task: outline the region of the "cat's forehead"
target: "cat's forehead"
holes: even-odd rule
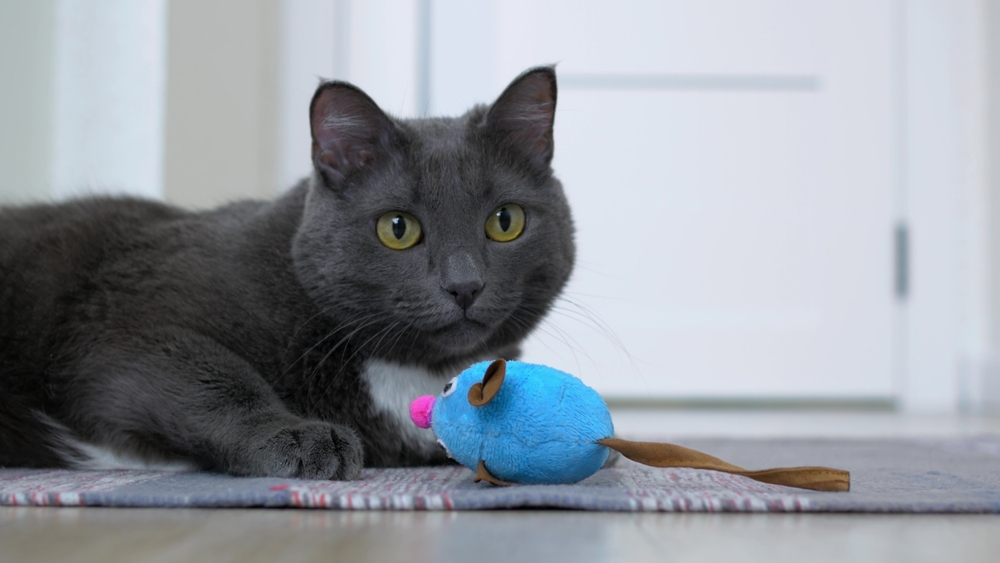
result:
[[[477,141],[477,115],[475,111],[458,118],[435,118],[412,120],[409,124],[408,160],[412,181],[408,187],[415,197],[426,203],[460,199],[483,201],[496,194],[497,185],[510,185],[505,181],[497,181],[505,173],[491,156],[483,151],[482,144]]]
[[[453,118],[432,118],[414,119],[409,121],[409,130],[412,150],[427,158],[456,156],[468,148],[469,115]]]
[[[439,213],[455,216],[478,217],[484,208],[513,201],[521,204],[536,203],[542,194],[520,168],[510,165],[514,157],[485,141],[481,127],[485,109],[477,106],[464,115],[452,118],[428,118],[395,120],[401,138],[399,159],[393,159],[394,165],[380,170],[369,180],[376,189],[367,191],[368,201],[380,211],[384,208],[395,207],[408,212],[428,214]]]

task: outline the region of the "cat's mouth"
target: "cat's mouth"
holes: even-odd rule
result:
[[[466,316],[430,332],[432,338],[441,346],[457,352],[467,352],[482,344],[492,331],[492,326]]]

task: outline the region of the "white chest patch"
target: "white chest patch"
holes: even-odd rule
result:
[[[424,395],[439,395],[447,382],[457,374],[433,372],[421,367],[407,366],[376,359],[366,361],[363,372],[363,377],[368,384],[375,407],[398,425],[401,433],[408,443],[426,450],[438,448],[433,430],[419,428],[410,420],[409,407],[414,398]]]

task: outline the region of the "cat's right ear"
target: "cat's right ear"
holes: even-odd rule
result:
[[[338,188],[343,185],[344,179],[354,172],[370,166],[379,160],[387,156],[394,132],[394,126],[386,115],[369,96],[356,87],[346,82],[333,81],[321,83],[314,95],[310,108],[310,119],[312,138],[312,158],[314,166],[330,188]]]

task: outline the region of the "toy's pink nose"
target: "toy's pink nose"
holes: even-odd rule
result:
[[[435,402],[435,396],[429,395],[424,395],[413,400],[410,406],[410,413],[411,419],[418,427],[426,429],[431,427],[432,410]]]

